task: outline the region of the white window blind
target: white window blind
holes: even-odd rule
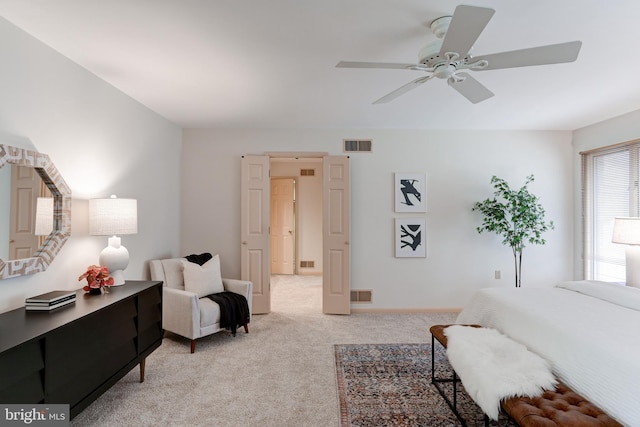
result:
[[[611,243],[615,217],[639,216],[638,185],[640,139],[626,143],[582,153],[583,207],[584,274],[586,279],[609,281],[625,281],[625,245]]]

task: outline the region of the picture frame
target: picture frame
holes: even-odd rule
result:
[[[425,218],[395,218],[395,258],[422,258],[426,257],[426,222]]]
[[[426,174],[422,173],[396,173],[394,177],[395,193],[395,212],[426,212]]]

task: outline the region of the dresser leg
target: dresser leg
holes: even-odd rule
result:
[[[145,370],[146,358],[144,359],[142,359],[140,363],[140,383],[144,382]]]

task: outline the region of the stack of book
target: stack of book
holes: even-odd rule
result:
[[[26,299],[25,309],[28,311],[48,311],[76,302],[76,291],[53,291],[44,294],[32,297]]]

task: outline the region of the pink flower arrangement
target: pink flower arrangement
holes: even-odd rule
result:
[[[112,286],[114,282],[113,278],[109,276],[109,272],[107,267],[102,266],[92,265],[88,267],[86,272],[80,276],[79,275],[78,281],[85,279],[87,280],[87,285],[83,287],[83,290],[88,292],[92,289],[100,289],[106,286]]]

